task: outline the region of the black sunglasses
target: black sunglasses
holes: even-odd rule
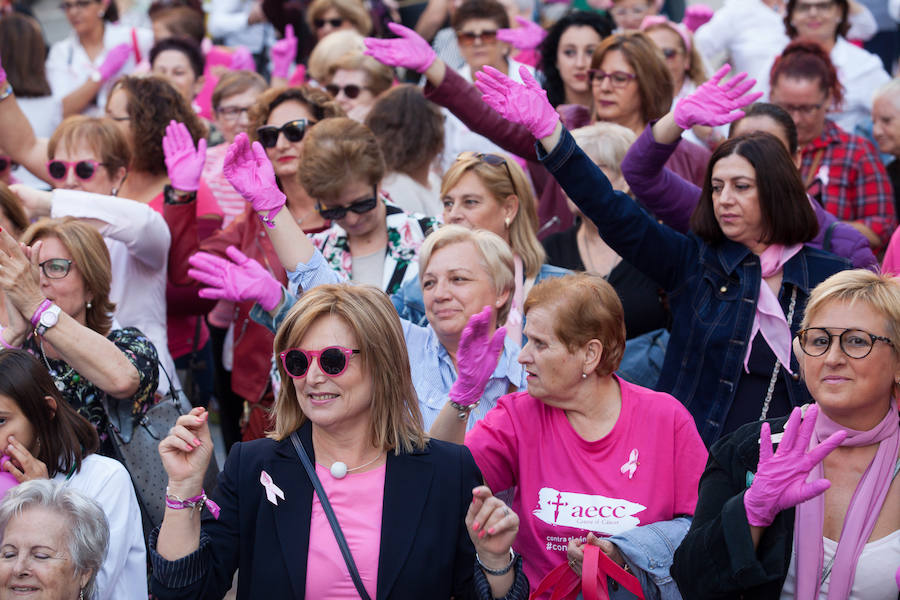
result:
[[[334,18],[330,19],[314,19],[313,23],[316,29],[319,29],[323,27],[327,24],[334,28],[339,28],[343,25],[344,19],[342,18]]]
[[[349,99],[354,99],[359,96],[363,89],[368,89],[368,88],[359,86],[355,84],[350,84],[342,87],[335,84],[329,84],[324,87],[330,95],[335,98],[343,91],[344,95]]]
[[[347,214],[349,210],[357,214],[363,214],[374,209],[378,205],[377,189],[373,187],[373,196],[365,199],[359,200],[347,206],[343,206],[325,209],[319,203],[317,209],[322,218],[328,220],[338,220],[343,219]]]
[[[280,134],[283,133],[288,141],[294,143],[302,140],[307,129],[316,122],[305,119],[298,119],[285,123],[282,127],[268,126],[264,126],[257,129],[257,135],[262,146],[266,148],[272,148],[276,146]]]

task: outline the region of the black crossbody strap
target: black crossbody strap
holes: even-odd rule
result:
[[[290,435],[293,446],[309,477],[328,520],[355,586],[362,600],[371,600],[364,586],[346,540],[325,492],[309,457],[301,444],[296,432]]]

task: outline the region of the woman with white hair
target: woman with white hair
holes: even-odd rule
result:
[[[97,574],[104,559],[109,541],[109,530],[103,511],[96,502],[63,484],[48,480],[34,480],[22,484],[9,491],[0,504],[0,529],[3,533],[0,548],[0,599],[33,595],[48,600],[82,600],[93,597]]]

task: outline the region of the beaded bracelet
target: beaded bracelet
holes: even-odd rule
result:
[[[220,508],[215,502],[208,498],[204,490],[201,489],[201,494],[187,499],[183,499],[169,493],[169,489],[167,486],[166,491],[166,506],[176,510],[196,508],[199,513],[205,505],[216,520],[219,518]],[[193,517],[193,512],[190,516]]]
[[[476,560],[479,566],[485,573],[496,576],[501,576],[506,574],[513,568],[516,559],[516,555],[512,548],[510,548],[510,561],[508,565],[501,569],[491,569],[484,565],[477,553],[476,554]]]

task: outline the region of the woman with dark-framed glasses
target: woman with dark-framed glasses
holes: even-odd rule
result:
[[[685,598],[737,597],[767,599],[859,598],[892,600],[898,596],[894,575],[900,565],[900,432],[897,399],[900,381],[900,280],[860,269],[833,274],[812,291],[794,346],[807,387],[816,404],[794,409],[791,417],[747,424],[713,446],[700,486],[699,498],[691,529],[676,552],[671,572]]]

